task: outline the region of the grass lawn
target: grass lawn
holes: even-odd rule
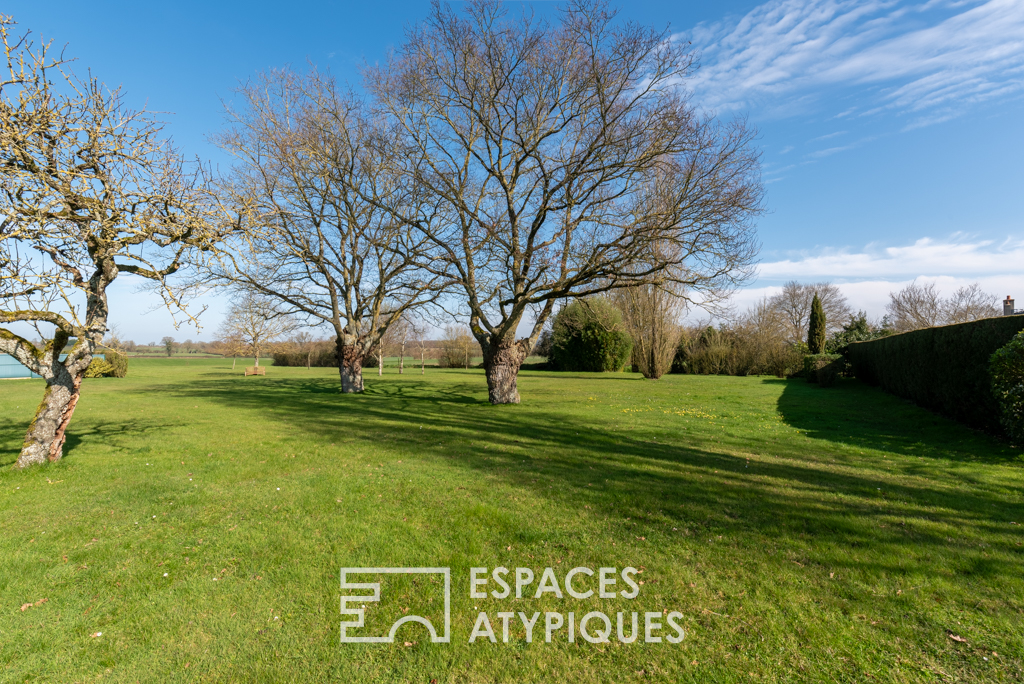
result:
[[[18,473],[10,469],[43,386],[40,380],[0,381],[0,676],[3,681],[479,682],[1024,681],[1024,454],[852,380],[830,389],[771,378],[670,376],[650,383],[637,375],[522,373],[523,405],[491,407],[481,370],[368,373],[365,395],[341,395],[333,369],[269,368],[265,379],[230,372],[230,359],[132,359],[129,378],[86,380],[62,463]],[[432,644],[420,625],[405,624],[394,644],[340,644],[340,568],[363,566],[451,567],[451,644]],[[530,567],[536,574],[553,567],[560,583],[569,567],[636,567],[642,584],[637,598],[470,598],[469,568]],[[544,612],[639,612],[641,634],[645,611],[681,611],[683,643],[608,643],[568,642],[564,626],[544,644]],[[442,594],[436,581],[385,577],[381,602],[367,605],[367,627],[386,627],[407,613],[440,620]],[[518,616],[511,621],[509,643],[502,643],[500,611],[541,612],[530,644]],[[479,612],[488,612],[499,641],[467,642]]]

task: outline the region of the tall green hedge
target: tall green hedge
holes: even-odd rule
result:
[[[847,355],[857,377],[925,407],[977,428],[999,433],[1000,407],[994,395],[988,366],[991,355],[1024,328],[1024,315],[988,318],[967,323],[923,329],[870,341],[850,343],[847,348]]]

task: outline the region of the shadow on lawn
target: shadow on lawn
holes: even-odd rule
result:
[[[722,534],[758,549],[768,541],[801,549],[805,561],[827,564],[857,547],[871,547],[872,554],[858,556],[866,569],[907,573],[906,545],[948,547],[945,531],[935,528],[937,522],[979,534],[1005,530],[1008,521],[1024,518],[1024,507],[995,494],[988,496],[959,488],[947,479],[925,485],[868,467],[857,474],[806,458],[806,452],[788,454],[786,461],[756,460],[751,467],[744,456],[714,451],[711,444],[663,444],[627,434],[581,416],[532,406],[493,407],[484,403],[485,389],[477,376],[462,382],[439,383],[413,379],[377,384],[361,395],[342,395],[332,379],[278,379],[241,391],[234,381],[168,386],[165,391],[261,412],[265,420],[278,420],[323,442],[363,442],[368,446],[388,446],[434,456],[564,503],[584,515],[604,514],[626,536],[636,531],[629,519],[667,533],[673,526],[699,535]],[[786,385],[779,405],[784,414],[810,431],[827,431],[823,421],[839,410],[851,411],[845,421],[864,442],[882,446],[896,437],[871,438],[861,423],[868,415],[889,433],[905,435],[885,448],[916,455],[917,445],[956,434],[963,441],[965,430],[954,425],[949,434],[932,437],[931,427],[919,416],[906,423],[888,410],[870,412],[856,405],[870,398],[862,392],[843,397],[844,388],[827,390]],[[964,574],[995,575],[1019,570],[1019,564],[962,551],[944,566]],[[939,572],[939,564],[921,564],[915,569],[927,573]],[[527,542],[536,532],[512,530]],[[892,398],[881,395],[872,398],[884,404]],[[808,544],[814,537],[828,543]]]
[[[906,455],[985,463],[1024,463],[1021,451],[1005,442],[917,406],[910,402],[854,379],[841,379],[834,387],[826,388],[798,379],[787,380],[765,379],[766,384],[783,384],[784,388],[778,401],[777,409],[788,424],[806,431],[809,437],[847,444],[854,447],[887,451]]]
[[[64,456],[73,455],[74,451],[84,443],[98,439],[103,440],[114,435],[129,435],[134,436],[181,425],[166,422],[158,423],[150,421],[142,422],[112,419],[106,420],[81,419],[77,421],[73,420],[67,434],[64,449]],[[28,422],[14,421],[5,418],[0,424],[0,468],[10,467],[17,461],[23,440],[28,428]]]

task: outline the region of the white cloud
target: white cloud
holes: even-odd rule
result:
[[[885,307],[889,299],[889,293],[900,290],[915,280],[920,284],[933,283],[943,296],[949,296],[958,288],[978,282],[983,290],[994,296],[994,302],[1008,296],[1014,297],[1019,306],[1024,299],[1024,278],[1019,275],[993,275],[977,277],[961,277],[945,276],[887,280],[881,279],[837,283],[838,287],[846,297],[852,309],[866,312],[871,319],[880,319],[885,313]],[[754,305],[765,296],[769,297],[781,291],[781,286],[748,288],[738,291],[731,300],[734,311],[741,312]],[[831,279],[817,278],[803,278],[804,283]],[[696,312],[696,320],[701,312]]]
[[[688,85],[698,93],[701,102],[713,109],[730,110],[759,105],[783,115],[808,108],[824,86],[861,86],[870,92],[858,98],[861,103],[834,116],[839,117],[890,110],[914,115],[910,128],[954,117],[972,104],[997,98],[1018,97],[1024,90],[1024,2],[1013,0],[950,2],[935,1],[909,6],[886,0],[770,0],[736,21],[701,25],[677,38],[690,40],[702,53],[702,66]]]
[[[1024,241],[1010,240],[998,243],[988,240],[973,240],[966,236],[954,236],[944,241],[927,238],[920,239],[910,245],[891,247],[869,245],[860,250],[823,248],[809,252],[803,252],[786,259],[764,262],[759,267],[760,279],[779,280],[816,278],[849,279],[933,276],[963,276],[974,277],[998,273],[1024,279]]]
[[[789,280],[804,282],[832,281],[841,289],[855,310],[864,310],[876,319],[884,314],[889,293],[901,289],[914,280],[934,283],[943,294],[948,295],[958,288],[975,282],[999,300],[1008,295],[1024,302],[1024,241],[1007,240],[1001,243],[974,239],[966,235],[955,235],[945,240],[923,238],[909,245],[890,247],[870,245],[858,250],[824,248],[760,264],[758,280],[752,286],[738,291],[732,299],[732,306],[740,312],[766,296],[770,297],[780,291],[782,283]]]

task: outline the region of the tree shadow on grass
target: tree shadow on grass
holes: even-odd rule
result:
[[[174,427],[180,427],[185,424],[164,422],[158,423],[148,420],[144,423],[132,420],[109,419],[105,420],[72,421],[68,430],[64,446],[64,459],[70,456],[85,443],[96,441],[107,442],[112,436],[135,436]],[[14,465],[20,453],[21,446],[29,423],[5,419],[0,424],[0,469]]]
[[[854,379],[840,379],[835,386],[826,388],[798,379],[785,380],[765,379],[764,383],[785,385],[776,406],[787,424],[805,431],[809,437],[847,444],[854,447],[893,452],[905,455],[994,464],[1024,463],[1024,453],[1002,440],[962,425],[950,419],[917,406],[910,402]]]
[[[815,561],[824,564],[854,548],[872,548],[872,553],[858,555],[866,569],[902,574],[908,570],[901,548],[949,547],[941,524],[976,535],[1003,531],[1008,521],[1024,519],[1024,506],[983,488],[968,491],[924,478],[899,478],[868,467],[858,473],[794,455],[783,461],[759,460],[751,468],[745,457],[685,443],[662,444],[635,437],[575,414],[535,406],[492,407],[479,400],[484,391],[477,382],[435,382],[407,379],[392,383],[378,383],[362,395],[343,395],[331,379],[279,379],[240,391],[234,382],[209,382],[165,386],[165,392],[259,412],[267,420],[279,421],[321,443],[362,442],[369,448],[381,445],[434,457],[515,487],[536,492],[584,515],[602,514],[627,535],[638,521],[668,533],[672,527],[745,539],[755,550],[766,540],[806,548],[809,537],[828,542],[814,547]],[[826,421],[838,408],[874,397],[885,407],[885,395],[841,396],[845,388],[835,388],[828,403],[808,390],[785,388],[782,411],[798,422]],[[916,446],[930,434],[919,425],[900,431],[900,414],[884,410],[874,420],[903,440],[883,448],[900,453],[917,454]],[[1020,563],[994,557],[983,562],[961,551],[954,569],[993,576],[1020,571]],[[859,438],[866,444],[887,444],[867,432]],[[897,518],[910,524],[883,532]],[[923,563],[916,570],[927,573],[941,570]]]

